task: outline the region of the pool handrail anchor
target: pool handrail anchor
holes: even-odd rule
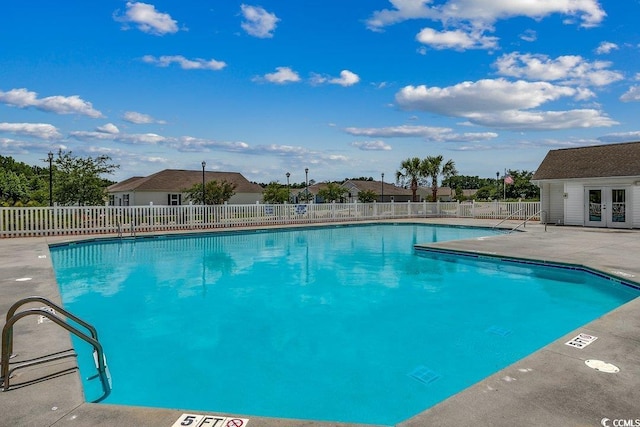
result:
[[[10,387],[10,377],[15,370],[61,359],[68,357],[76,356],[75,352],[66,355],[64,351],[26,361],[9,370],[9,362],[12,357],[13,345],[13,326],[19,319],[32,315],[39,315],[45,317],[75,335],[89,344],[94,348],[94,359],[98,372],[96,376],[100,378],[103,391],[103,395],[92,402],[96,403],[105,399],[111,393],[111,381],[103,348],[99,341],[96,329],[91,325],[61,307],[42,297],[31,296],[14,303],[7,313],[6,322],[2,330],[2,349],[0,363],[0,383],[3,391],[8,391]],[[28,302],[43,302],[47,307],[27,309],[17,312],[20,307]],[[89,335],[82,331],[59,316],[53,309],[84,327],[89,331]]]

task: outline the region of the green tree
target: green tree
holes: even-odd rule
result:
[[[328,183],[326,187],[323,188],[318,191],[318,195],[326,202],[334,202],[342,199],[348,191],[347,189],[336,183]]]
[[[28,200],[29,188],[29,183],[26,177],[22,174],[18,174],[11,170],[0,169],[0,202],[1,202],[10,206],[15,204],[18,202],[24,203]]]
[[[445,186],[456,189],[478,189],[488,185],[495,184],[495,179],[484,178],[480,178],[476,176],[455,175],[450,177],[442,179],[442,186]]]
[[[289,201],[289,189],[285,186],[278,183],[274,181],[268,184],[263,192],[263,199],[264,203],[272,203],[281,204]]]
[[[222,204],[230,199],[235,193],[236,184],[231,183],[224,180],[219,182],[217,180],[206,182],[205,187],[205,194],[204,204],[210,205],[211,204]],[[186,194],[185,198],[195,204],[203,204],[203,188],[201,183],[197,184],[194,184],[191,188],[182,190]]]
[[[509,170],[507,174],[509,176],[513,179],[513,184],[507,184],[503,183],[504,186],[503,191],[507,199],[517,199],[521,198],[528,199],[539,199],[540,195],[540,188],[530,182],[533,176],[533,172],[529,171]]]
[[[491,184],[482,187],[474,194],[473,199],[478,200],[492,200],[497,198],[497,189],[495,184]]]
[[[54,160],[54,201],[62,205],[104,205],[106,197],[106,191],[109,181],[102,178],[103,174],[112,174],[119,166],[112,163],[109,156],[101,155],[94,158],[90,157],[78,157],[73,155],[71,151],[66,152],[59,149],[57,156]]]
[[[371,190],[363,190],[359,192],[358,193],[358,201],[362,203],[371,203],[377,200],[378,196],[378,195],[375,191]]]
[[[442,154],[437,156],[427,156],[423,161],[422,167],[424,175],[430,177],[431,181],[432,197],[432,201],[436,201],[437,199],[438,179],[441,174],[446,179],[457,174],[453,160],[448,160],[445,164]]]
[[[425,176],[424,162],[418,157],[414,157],[412,158],[408,158],[401,162],[400,169],[396,173],[396,179],[397,183],[404,186],[408,185],[412,192],[412,201],[417,201],[417,190],[420,182]]]
[[[0,203],[7,206],[15,205],[16,204],[34,206],[48,204],[48,168],[43,168],[36,166],[32,166],[22,162],[16,162],[13,158],[0,155]]]

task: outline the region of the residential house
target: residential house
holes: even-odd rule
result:
[[[443,202],[449,202],[457,200],[456,193],[455,189],[448,187],[438,187],[437,192],[437,197],[438,201]],[[431,200],[432,196],[432,187],[419,187],[417,191],[418,197],[422,200]],[[462,195],[465,199],[469,199],[473,197],[477,191],[477,189],[462,189]]]
[[[166,169],[146,177],[133,177],[108,187],[109,204],[116,206],[167,205],[188,205],[189,201],[185,197],[185,190],[196,184],[202,184],[203,178],[203,171]],[[260,185],[249,182],[244,176],[236,172],[224,172],[204,171],[204,182],[217,181],[225,181],[235,184],[235,193],[228,202],[232,204],[253,204],[262,201],[262,189]]]
[[[541,190],[541,198],[542,220],[550,223],[597,227],[622,228],[640,228],[640,142],[621,143],[554,150],[550,150],[531,179]]]
[[[358,192],[367,190],[378,194],[377,202],[392,202],[406,202],[412,200],[412,194],[410,189],[405,189],[392,184],[380,181],[358,180],[347,180],[341,185],[348,190],[346,197],[346,201],[351,202],[358,200]]]

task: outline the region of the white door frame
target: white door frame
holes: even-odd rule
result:
[[[631,223],[632,215],[631,208],[632,206],[630,198],[632,193],[630,185],[607,185],[605,186],[584,186],[584,193],[585,202],[584,213],[585,226],[616,228],[629,228]],[[598,191],[600,198],[600,203],[591,203],[591,194],[597,201]],[[622,201],[618,200],[622,197]]]

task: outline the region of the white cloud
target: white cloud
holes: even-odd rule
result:
[[[396,94],[396,100],[399,106],[406,110],[417,110],[428,111],[449,116],[466,118],[470,123],[497,128],[537,130],[579,128],[602,126],[610,126],[617,123],[598,110],[584,109],[564,111],[522,111],[537,108],[545,103],[567,97],[582,99],[590,95],[589,91],[543,82],[509,81],[502,79],[491,80],[487,79],[474,82],[465,82],[449,87],[406,86]]]
[[[514,52],[502,56],[496,60],[495,65],[500,75],[518,78],[524,78],[532,80],[549,81],[556,81],[572,85],[604,86],[623,79],[624,77],[620,72],[608,70],[612,63],[605,61],[599,61],[589,62],[580,56],[572,55],[561,56],[552,59],[545,55],[523,54]]]
[[[133,23],[143,32],[155,35],[162,35],[170,33],[176,33],[178,30],[177,22],[168,14],[157,11],[153,5],[140,2],[126,2],[127,9],[124,16],[113,16],[117,21],[125,23]]]
[[[329,80],[329,83],[336,84],[346,87],[347,86],[351,86],[358,83],[360,81],[360,77],[356,74],[348,70],[342,70],[339,78],[334,78]]]
[[[48,140],[61,138],[62,136],[56,127],[50,124],[36,123],[0,123],[0,132],[3,132],[32,137]]]
[[[511,82],[504,79],[487,79],[474,82],[465,82],[449,87],[405,86],[396,95],[396,100],[403,109],[430,111],[442,114],[465,117],[473,114],[477,111],[499,111],[535,108],[546,102],[569,96],[573,96],[577,93],[576,89],[564,86],[558,86],[545,82],[531,82],[521,81]]]
[[[402,126],[375,128],[364,128],[350,127],[343,129],[347,133],[356,136],[362,136],[386,138],[399,137],[431,137],[435,135],[451,132],[451,128],[439,127],[418,126],[400,125]]]
[[[170,142],[171,139],[157,134],[151,133],[140,134],[112,133],[101,131],[95,131],[91,132],[87,131],[72,131],[69,135],[74,138],[81,141],[94,140],[109,140],[122,143],[135,145],[140,144],[149,145],[153,145]]]
[[[343,129],[347,133],[356,136],[363,136],[383,138],[404,137],[421,137],[428,141],[439,142],[463,142],[470,141],[489,140],[498,137],[498,134],[493,132],[480,132],[476,133],[472,132],[460,134],[453,132],[452,128],[440,127],[418,126],[400,125],[402,126],[375,128],[361,128],[351,127]]]
[[[51,112],[59,114],[80,114],[95,118],[103,117],[101,112],[94,109],[91,103],[83,100],[78,95],[68,96],[52,96],[38,99],[36,92],[30,91],[24,88],[14,89],[7,92],[0,91],[0,102],[20,108],[25,108],[32,107],[42,111]]]
[[[430,5],[433,0],[390,0],[392,8],[374,12],[367,22],[367,27],[377,32],[386,26],[412,19],[429,19],[448,23],[467,22],[476,28],[489,27],[498,20],[516,17],[529,17],[537,20],[553,14],[560,14],[581,19],[583,28],[597,26],[607,15],[596,0],[546,0],[528,1],[496,0],[489,2],[485,0],[449,0],[439,4]]]
[[[123,116],[123,120],[124,120],[130,123],[137,124],[150,124],[154,123],[161,124],[165,124],[166,122],[162,120],[157,120],[150,115],[132,111],[126,111]]]
[[[481,31],[465,31],[460,29],[447,31],[437,31],[431,28],[425,28],[420,31],[416,37],[417,41],[423,44],[428,45],[435,49],[452,49],[461,51],[469,49],[492,49],[497,47],[498,38],[494,37],[484,36]]]
[[[245,21],[241,22],[241,26],[249,35],[261,38],[271,38],[279,20],[275,14],[267,12],[264,8],[242,4],[241,7],[241,12]]]
[[[151,55],[146,55],[141,59],[147,63],[154,64],[161,67],[167,67],[173,63],[178,64],[183,70],[212,70],[216,71],[225,68],[227,64],[223,61],[218,61],[214,59],[206,60],[198,58],[194,59],[188,59],[180,55],[166,56],[155,57]]]
[[[602,142],[609,142],[613,143],[620,142],[636,141],[640,140],[640,131],[631,131],[629,132],[613,133],[602,136],[596,139]]]
[[[332,78],[332,77],[323,76],[319,74],[313,74],[311,77],[311,84],[322,84],[327,83],[340,85],[344,87],[351,86],[356,84],[360,82],[360,77],[356,74],[348,70],[342,70],[339,77]]]
[[[182,152],[205,152],[215,148],[230,152],[244,152],[250,149],[249,144],[239,141],[234,141],[230,142],[224,141],[218,141],[187,136],[183,136],[172,141],[173,147]]]
[[[620,98],[621,101],[626,102],[640,101],[640,86],[634,85],[629,88]]]
[[[276,71],[272,73],[267,74],[262,77],[258,77],[253,79],[255,81],[267,81],[273,83],[280,84],[284,84],[294,82],[298,82],[301,80],[298,74],[289,67],[276,67]]]
[[[579,128],[607,127],[619,124],[600,111],[592,109],[576,109],[565,111],[523,111],[515,110],[490,113],[482,113],[470,120],[479,125],[487,126],[504,129],[521,130],[555,130]]]
[[[353,142],[351,145],[361,150],[366,151],[389,151],[393,148],[384,142],[379,140],[375,141],[371,141]]]
[[[520,39],[521,39],[528,42],[533,42],[537,40],[537,34],[535,30],[527,29],[520,35]]]
[[[96,131],[99,132],[110,134],[117,134],[120,132],[118,128],[114,124],[110,123],[107,123],[106,125],[100,126],[96,128]]]
[[[598,54],[607,54],[614,50],[615,50],[619,49],[618,45],[614,43],[604,41],[600,43],[600,45],[596,48],[595,52]]]

